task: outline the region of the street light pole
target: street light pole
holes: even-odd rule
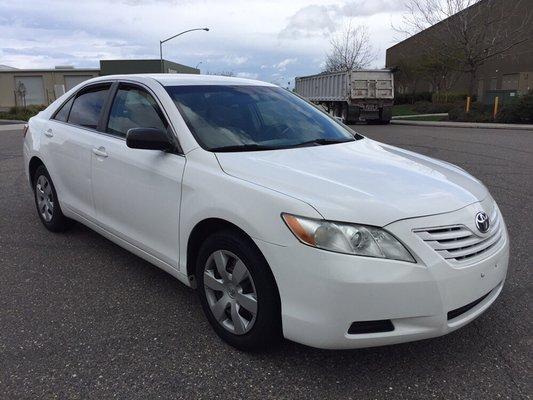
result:
[[[191,29],[181,32],[166,39],[162,40],[159,41],[160,47],[160,64],[161,72],[164,72],[163,63],[163,56],[162,47],[163,43],[164,43],[177,37],[184,34],[189,32],[201,30],[205,31],[209,31],[209,28],[205,27],[206,28],[197,28]]]

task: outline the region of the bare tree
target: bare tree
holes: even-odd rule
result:
[[[469,81],[468,91],[470,95],[474,94],[477,73],[480,67],[488,60],[505,54],[514,47],[520,44],[532,39],[527,26],[531,21],[531,14],[523,12],[526,0],[503,1],[495,0],[404,0],[407,11],[403,19],[403,27],[396,30],[410,36],[419,33],[416,38],[420,49],[427,54],[432,54],[436,62],[444,60],[456,70],[468,75]],[[434,25],[433,29],[426,29]]]
[[[354,27],[350,23],[330,39],[330,51],[327,55],[325,66],[326,72],[332,72],[359,69],[367,67],[375,60],[376,55],[369,41],[368,28],[362,25]]]

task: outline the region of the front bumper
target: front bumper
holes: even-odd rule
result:
[[[423,226],[443,226],[453,221],[469,218],[481,209],[487,209],[488,200],[449,214],[400,221],[385,227],[401,239],[417,258],[417,264],[398,261],[339,254],[316,249],[297,243],[285,247],[257,240],[256,243],[267,259],[276,279],[281,297],[283,330],[285,338],[318,348],[342,349],[377,346],[423,339],[443,335],[464,326],[485,311],[496,299],[502,290],[507,271],[509,255],[509,243],[505,225],[502,220],[503,235],[501,241],[489,252],[471,261],[466,265],[453,265],[440,256],[414,233],[413,229]],[[387,332],[348,334],[352,322],[390,320],[395,329]],[[462,311],[459,315],[447,313],[458,309]]]

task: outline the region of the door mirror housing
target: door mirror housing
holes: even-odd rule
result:
[[[173,145],[165,132],[160,129],[154,128],[132,128],[127,131],[126,138],[126,143],[128,147],[136,149],[157,150],[165,151],[173,149]]]

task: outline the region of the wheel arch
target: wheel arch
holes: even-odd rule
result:
[[[35,156],[33,156],[30,160],[28,166],[29,177],[29,181],[33,189],[33,184],[34,176],[39,166],[43,165],[46,169],[46,167],[44,163],[39,157]]]
[[[279,300],[279,290],[277,286],[277,283],[268,262],[261,251],[255,243],[251,236],[247,234],[244,230],[235,224],[222,218],[210,217],[212,218],[207,218],[197,223],[192,230],[187,241],[187,249],[186,262],[187,276],[191,287],[196,288],[195,267],[196,261],[200,247],[204,240],[209,236],[219,231],[229,230],[237,233],[247,240],[252,247],[263,257],[271,275],[273,280],[276,285],[277,295]]]

